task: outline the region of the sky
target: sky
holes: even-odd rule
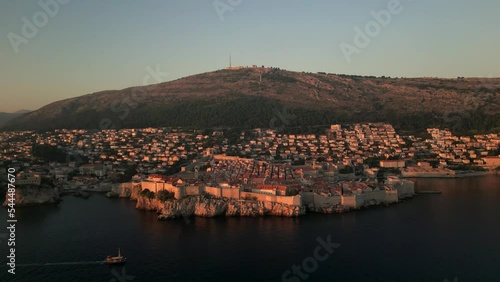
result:
[[[0,0],[0,112],[12,112],[22,109],[34,110],[55,101],[101,91],[172,80],[199,73],[217,70],[228,66],[230,53],[233,65],[262,65],[297,71],[401,77],[500,77],[500,16],[500,0],[467,1],[463,0],[209,0],[132,0],[98,1],[58,0],[18,1]],[[156,70],[163,75],[153,75],[150,70]]]

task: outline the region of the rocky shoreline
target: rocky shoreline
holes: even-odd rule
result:
[[[179,199],[170,199],[162,201],[154,197],[149,197],[146,195],[140,195],[142,190],[140,185],[135,185],[128,187],[119,185],[112,188],[112,190],[105,195],[109,198],[119,197],[129,199],[136,202],[136,209],[156,212],[159,220],[164,220],[194,216],[205,217],[228,216],[247,216],[251,217],[262,216],[272,216],[295,217],[301,216],[309,212],[316,213],[330,214],[347,212],[353,209],[339,204],[317,207],[310,205],[297,206],[274,202],[268,202],[253,200],[234,199],[218,197],[205,193],[195,196],[189,196]],[[15,202],[17,206],[28,206],[58,203],[61,199],[60,194],[57,189],[52,188],[48,186],[27,186],[16,190]],[[389,203],[375,200],[369,200],[357,209],[363,209],[378,206],[387,205]],[[6,206],[7,200],[2,205]]]
[[[189,196],[179,200],[168,200],[163,202],[157,199],[151,199],[141,196],[138,197],[136,207],[138,209],[153,211],[158,213],[158,219],[163,220],[184,217],[188,217],[193,215],[203,217],[228,216],[264,216],[268,215],[275,216],[296,217],[305,214],[305,207],[301,206],[294,206],[278,203],[255,201],[241,201],[225,198],[217,198],[206,194],[198,196]]]
[[[14,202],[16,207],[32,206],[50,204],[58,204],[61,200],[60,194],[58,190],[54,188],[47,185],[36,186],[34,185],[24,185],[22,186],[16,187]],[[2,206],[7,207],[9,197],[7,193],[4,201]]]
[[[156,198],[151,198],[140,195],[141,190],[140,185],[130,187],[120,187],[122,186],[113,187],[111,191],[106,194],[107,197],[112,197],[129,198],[132,200],[137,201],[136,205],[136,209],[158,212],[158,219],[163,220],[183,217],[196,216],[204,217],[227,216],[264,216],[269,215],[274,216],[297,217],[306,213],[306,208],[303,206],[293,206],[280,203],[256,201],[252,200],[240,200],[215,197],[206,193],[196,196],[188,196],[178,200],[174,199],[162,201]]]
[[[309,213],[316,213],[331,214],[348,212],[355,209],[340,205],[333,205],[325,207],[316,207],[309,205],[296,206],[273,202],[268,202],[253,200],[241,200],[218,197],[205,193],[195,196],[188,196],[178,200],[174,199],[161,201],[155,197],[149,197],[141,195],[141,189],[140,184],[132,187],[116,187],[106,194],[107,197],[114,197],[129,198],[136,202],[136,209],[157,212],[159,220],[164,220],[194,216],[204,217],[227,216],[273,216],[296,217]],[[363,209],[379,206],[390,205],[386,202],[374,200],[369,200],[362,206],[356,209]]]

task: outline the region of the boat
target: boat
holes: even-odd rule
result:
[[[118,264],[125,263],[126,259],[126,257],[122,256],[120,250],[120,248],[118,248],[118,256],[107,256],[105,260],[105,263],[110,264]]]

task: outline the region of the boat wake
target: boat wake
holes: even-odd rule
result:
[[[47,263],[40,263],[22,264],[17,264],[17,266],[48,266],[67,265],[79,265],[98,264],[103,264],[106,262],[104,261],[89,261],[85,262],[65,262]]]

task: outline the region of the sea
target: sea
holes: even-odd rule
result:
[[[185,218],[159,222],[155,213],[135,209],[135,203],[127,199],[109,199],[101,194],[93,194],[88,200],[67,195],[59,205],[16,208],[15,251],[15,274],[8,273],[7,259],[11,247],[7,247],[6,208],[0,209],[3,227],[0,233],[0,281],[101,281],[105,282],[144,281],[282,281],[286,282],[315,281],[429,281],[433,282],[500,281],[500,176],[490,175],[478,177],[455,179],[414,179],[416,190],[437,190],[443,193],[420,195],[396,204],[371,208],[340,214],[309,214],[296,218],[272,217],[249,217]],[[111,266],[102,263],[106,255],[116,255],[118,247],[127,259],[126,264]]]

